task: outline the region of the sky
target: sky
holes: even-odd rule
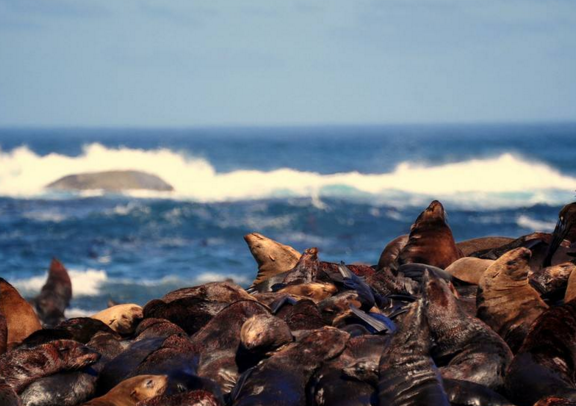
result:
[[[67,127],[178,127],[236,125],[284,125],[497,122],[576,121],[576,1],[570,0],[121,0],[0,0],[0,126]]]

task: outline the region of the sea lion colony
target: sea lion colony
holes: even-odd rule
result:
[[[417,218],[408,233],[395,239],[384,248],[377,266],[339,264],[320,261],[317,247],[303,253],[254,232],[244,237],[259,267],[253,284],[246,290],[231,282],[212,283],[176,290],[141,307],[134,304],[115,305],[89,318],[64,319],[64,312],[72,296],[72,284],[62,263],[52,261],[47,283],[37,297],[27,302],[5,279],[0,279],[0,380],[0,405],[91,405],[106,406],[151,405],[519,405],[576,405],[576,243],[576,202],[563,208],[553,234],[535,233],[518,238],[488,237],[455,243],[442,205],[435,200]]]

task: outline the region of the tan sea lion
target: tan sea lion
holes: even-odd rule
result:
[[[72,340],[57,340],[29,349],[24,349],[12,350],[0,357],[0,375],[18,394],[31,383],[40,378],[54,374],[61,371],[66,371],[77,370],[94,363],[99,359],[100,355],[82,344]]]
[[[294,268],[302,255],[293,248],[287,245],[282,244],[258,233],[251,233],[244,236],[244,238],[249,247],[252,254],[258,265],[258,274],[252,285],[255,285],[264,281],[277,274],[288,271]]]
[[[10,348],[19,343],[34,332],[41,329],[41,325],[39,320],[31,305],[24,299],[12,285],[2,278],[0,278],[0,313],[5,315],[8,333],[7,338],[7,346]]]
[[[339,292],[335,285],[328,283],[322,283],[312,282],[310,283],[306,283],[294,285],[290,285],[278,291],[279,294],[287,294],[299,296],[308,298],[312,300],[316,303],[318,303],[327,298]]]
[[[483,259],[471,257],[465,257],[457,260],[445,269],[447,273],[460,280],[471,284],[478,285],[483,274],[489,266],[493,264],[494,260]]]
[[[53,257],[48,274],[48,278],[39,295],[32,300],[37,312],[45,327],[52,327],[65,320],[64,311],[69,305],[72,295],[72,283],[67,271],[63,264],[57,259]]]
[[[262,313],[253,316],[246,320],[242,326],[240,333],[241,346],[249,351],[267,352],[273,350],[293,341],[293,336],[287,323],[283,320],[270,314]]]
[[[94,399],[84,404],[86,406],[135,406],[138,402],[147,400],[163,394],[166,389],[168,382],[168,377],[165,375],[140,375],[128,379],[120,383],[103,396]]]
[[[515,238],[496,236],[487,236],[489,237],[484,237],[467,240],[456,243],[457,248],[460,249],[463,255],[466,256],[475,252],[494,249],[503,246],[512,242]]]
[[[529,264],[531,253],[528,249],[520,247],[506,253],[493,263],[484,273],[480,281],[477,298],[477,316],[486,323],[506,341],[513,352],[517,351],[527,334],[533,321],[541,315],[548,307],[535,289],[530,286],[528,276],[530,271]]]
[[[576,272],[572,272],[570,275],[569,280],[568,278],[567,286],[564,298],[564,302],[566,303],[572,301],[575,297],[576,299]]]
[[[111,307],[91,316],[91,318],[102,321],[104,323],[116,332],[123,335],[127,335],[131,334],[135,331],[136,327],[143,317],[143,311],[142,307],[136,304],[123,304]]]
[[[412,263],[421,263],[438,267],[444,269],[463,256],[456,246],[451,230],[446,221],[446,213],[441,203],[435,200],[420,214],[412,226],[408,241],[406,245],[399,254],[395,262],[396,266]]]

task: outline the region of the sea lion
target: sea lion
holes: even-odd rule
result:
[[[472,257],[465,257],[457,260],[446,268],[446,272],[461,281],[472,284],[478,285],[483,274],[489,266],[493,264],[493,260],[484,259]]]
[[[575,297],[576,299],[576,272],[572,272],[568,280],[565,294],[564,298],[564,302],[566,303],[572,301]]]
[[[119,355],[128,347],[128,343],[125,341],[121,341],[121,337],[115,333],[97,332],[86,345],[97,352],[102,355],[101,363],[105,364]]]
[[[325,283],[311,282],[309,283],[305,283],[294,285],[289,285],[279,290],[278,289],[278,294],[289,294],[294,296],[298,296],[308,298],[317,303],[333,295],[339,291],[334,285],[330,283]]]
[[[136,327],[143,317],[143,311],[142,307],[136,304],[123,304],[111,307],[104,310],[91,316],[91,318],[102,321],[104,323],[116,332],[122,335],[130,335],[135,331]]]
[[[379,366],[378,398],[380,406],[417,406],[424,405],[449,406],[449,402],[442,385],[442,378],[430,354],[430,332],[424,312],[424,307],[422,299],[412,305],[399,330],[392,338],[390,343],[383,351]]]
[[[450,379],[443,379],[443,384],[451,406],[514,406],[513,404],[500,394],[482,385],[467,381]]]
[[[138,402],[150,399],[163,394],[166,389],[168,382],[168,377],[164,375],[140,375],[128,379],[120,383],[103,396],[94,399],[84,404],[84,406],[135,406]]]
[[[41,329],[41,325],[39,320],[31,305],[24,299],[12,285],[2,278],[0,278],[0,311],[6,319],[7,331],[7,347],[10,348],[19,343],[34,332]]]
[[[576,385],[574,379],[576,360],[576,301],[573,300],[561,306],[551,308],[542,314],[533,324],[524,342],[512,362],[507,372],[506,379],[506,388],[511,400],[519,406],[531,406],[541,399],[554,396],[561,399],[576,401]]]
[[[167,337],[176,334],[186,334],[182,328],[171,322],[165,319],[147,318],[142,321],[135,330],[136,341],[148,338]]]
[[[39,330],[33,333],[22,342],[21,347],[25,348],[29,348],[58,339],[70,339],[80,342],[84,344],[90,341],[95,334],[99,332],[109,333],[115,335],[119,340],[121,336],[116,333],[109,327],[101,321],[87,317],[68,319],[53,328]]]
[[[163,395],[155,397],[145,401],[138,402],[136,406],[220,406],[223,404],[211,393],[204,390],[195,390],[189,392],[172,395]]]
[[[349,338],[348,334],[332,327],[324,327],[324,328],[311,331],[302,336],[298,341],[287,345],[243,374],[231,395],[231,403],[235,406],[280,406],[297,406],[306,404],[306,385],[315,370],[325,361],[339,355],[344,349]]]
[[[432,339],[431,354],[440,371],[443,378],[463,380],[483,385],[497,391],[501,389],[504,383],[505,372],[513,357],[512,353],[502,338],[481,321],[469,315],[460,307],[458,302],[445,282],[426,273],[423,282],[423,301]]]
[[[290,246],[282,244],[258,233],[251,233],[244,236],[244,239],[248,245],[251,252],[258,265],[258,273],[252,285],[255,285],[265,281],[271,277],[283,272],[289,271],[295,267],[301,257],[300,253]]]
[[[2,313],[0,311],[0,356],[6,352],[7,348],[7,335],[8,337],[7,323],[6,319]]]
[[[72,283],[67,271],[63,264],[58,259],[53,258],[51,262],[48,274],[48,278],[39,295],[32,300],[37,313],[45,327],[52,327],[65,320],[64,311],[69,305],[72,295]]]
[[[230,282],[213,282],[194,287],[179,289],[169,293],[159,300],[158,299],[148,302],[144,308],[144,314],[145,318],[164,318],[182,328],[187,334],[192,335],[198,331],[208,323],[214,316],[231,303],[243,300],[257,301],[254,298],[238,285]]]
[[[475,252],[490,250],[501,247],[514,241],[514,238],[497,236],[490,236],[486,237],[476,238],[455,243],[457,247],[462,253],[466,257]]]
[[[381,254],[377,265],[377,269],[390,268],[397,258],[400,253],[409,241],[409,235],[405,234],[398,237],[388,243],[384,249]]]
[[[541,268],[532,273],[529,277],[530,284],[544,297],[549,298],[553,298],[558,297],[559,299],[563,297],[567,288],[568,282],[570,276],[576,268],[576,265],[570,262],[567,262],[562,264],[550,266],[545,268]]]
[[[246,320],[242,326],[240,333],[240,339],[242,347],[251,352],[266,352],[271,351],[293,341],[293,336],[287,323],[283,320],[266,313],[255,315]]]
[[[282,282],[283,285],[295,285],[314,282],[319,269],[318,250],[315,246],[311,248],[306,249],[296,265],[285,277]]]
[[[399,254],[395,262],[396,267],[404,264],[413,263],[421,263],[438,267],[444,269],[463,256],[456,246],[451,230],[446,221],[446,213],[441,203],[435,200],[420,214],[412,226],[408,241],[406,245]]]
[[[551,266],[552,258],[563,241],[567,240],[571,243],[576,241],[576,202],[564,206],[559,213],[559,219],[553,232],[552,236],[552,240],[549,245],[543,263],[543,267]]]
[[[314,302],[308,299],[303,299],[292,305],[286,305],[280,308],[276,314],[276,316],[284,320],[288,325],[293,333],[303,330],[313,330],[321,328],[326,324],[323,319],[318,307]]]
[[[5,406],[21,406],[22,404],[19,397],[9,384],[8,384],[0,377],[0,405]]]
[[[501,336],[508,344],[512,351],[516,352],[524,340],[532,322],[548,308],[536,290],[529,285],[528,276],[530,269],[528,265],[531,254],[530,250],[520,247],[504,254],[485,271],[480,281],[477,298],[477,316]]]
[[[11,387],[18,393],[19,393],[31,383],[40,378],[54,374],[61,371],[69,371],[81,369],[98,361],[100,355],[84,345],[72,340],[58,340],[29,349],[23,349],[13,350],[0,357],[0,374]]]

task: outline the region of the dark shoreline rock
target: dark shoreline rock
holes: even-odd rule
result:
[[[116,171],[109,171],[89,173],[74,174],[65,176],[47,185],[47,188],[55,190],[93,190],[98,189],[110,192],[119,192],[127,190],[143,190],[166,191],[174,191],[173,187],[158,176],[144,172],[132,170],[120,170]]]

